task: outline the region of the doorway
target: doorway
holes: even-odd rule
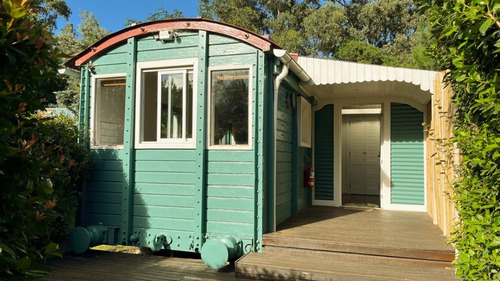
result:
[[[381,105],[364,105],[362,106],[355,106],[343,107],[342,112],[342,204],[371,205],[369,206],[380,207],[380,156],[381,116]]]

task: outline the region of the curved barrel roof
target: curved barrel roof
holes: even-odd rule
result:
[[[103,38],[75,56],[65,64],[68,67],[76,68],[96,57],[100,55],[105,51],[123,42],[132,37],[148,35],[163,30],[202,30],[220,34],[240,40],[249,44],[263,51],[268,51],[275,48],[280,48],[278,45],[268,38],[257,34],[251,31],[230,24],[199,18],[181,18],[177,19],[167,19],[137,24],[111,34]]]

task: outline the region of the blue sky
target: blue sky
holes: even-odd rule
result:
[[[182,11],[185,17],[198,17],[198,0],[65,0],[70,7],[72,12],[69,22],[77,28],[80,21],[79,15],[81,10],[85,10],[94,14],[100,22],[100,26],[111,32],[115,32],[125,28],[125,19],[128,18],[140,20],[145,20],[151,14],[156,12],[158,8],[162,7],[172,13],[175,9]],[[64,20],[58,20],[58,27],[59,29],[65,26],[68,22]]]

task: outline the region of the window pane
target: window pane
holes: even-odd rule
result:
[[[184,81],[182,73],[178,73],[174,74],[162,74],[161,77],[162,84],[161,103],[161,138],[182,138],[182,127],[183,105],[183,95]]]
[[[187,82],[186,103],[186,138],[192,138],[193,136],[193,94],[194,96],[193,89],[193,75],[192,71],[189,71],[187,75]]]
[[[249,78],[249,70],[221,70],[212,72],[211,84],[213,119],[211,123],[212,141],[212,145],[237,145],[248,144],[248,100],[249,90],[248,86]]]
[[[143,124],[142,122],[143,130],[143,141],[157,141],[157,102],[158,72],[145,72],[144,75],[143,88],[144,86],[144,96],[143,119]]]
[[[178,143],[192,139],[193,131],[193,106],[194,101],[193,90],[193,70],[184,68],[156,70],[147,70],[143,72],[142,90],[143,88],[141,113],[142,123],[141,121],[142,128],[138,128],[142,133],[141,142],[148,142],[168,143],[169,142]]]
[[[94,109],[95,116],[94,125],[94,141],[95,145],[123,145],[125,98],[125,79],[97,79],[96,86]]]

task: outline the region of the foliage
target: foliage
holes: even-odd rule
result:
[[[500,4],[497,0],[484,1],[476,0],[457,1],[445,0],[420,0],[423,9],[430,14],[430,30],[436,42],[432,47],[433,54],[442,68],[449,70],[446,80],[450,82],[454,91],[453,101],[456,105],[456,142],[461,154],[462,160],[460,164],[459,177],[456,183],[454,196],[459,216],[459,222],[455,228],[452,240],[460,254],[455,262],[457,275],[467,280],[500,280],[500,274],[500,158],[500,99],[498,95],[500,88],[498,78],[500,67],[500,22],[499,18]]]
[[[75,55],[79,52],[90,46],[97,41],[109,34],[110,32],[100,26],[97,18],[91,13],[81,10],[80,17],[82,21],[77,31],[72,24],[68,24],[62,28],[60,32],[56,37],[55,45],[57,49],[69,58]],[[55,102],[58,107],[64,107],[69,109],[76,114],[79,107],[79,79],[74,77],[68,77],[66,76],[62,78],[65,82],[65,87],[60,88],[55,91]]]
[[[37,8],[36,13],[32,13],[31,15],[35,21],[39,24],[48,28],[51,32],[57,28],[57,19],[60,17],[64,17],[67,21],[72,11],[64,0],[33,0],[32,2]]]
[[[230,0],[226,1],[208,0],[200,0],[199,12],[202,18],[214,19],[238,26],[245,28],[254,32],[265,32],[266,28],[264,24],[265,14],[262,10],[262,6],[259,0]]]
[[[286,50],[304,55],[308,55],[354,61],[399,66],[432,69],[431,60],[421,58],[425,55],[421,47],[428,45],[427,37],[419,35],[426,30],[418,27],[422,24],[425,15],[419,14],[413,0],[346,0],[323,1],[309,0],[297,1],[232,0],[228,1],[214,0],[200,0],[200,15],[205,18],[215,19],[237,25],[259,33],[271,34],[272,38]],[[419,51],[417,55],[412,55],[413,50]]]
[[[340,44],[338,51],[336,53],[336,57],[339,59],[349,61],[356,61],[361,63],[378,64],[382,64],[384,61],[384,57],[381,49],[362,41],[347,41]]]
[[[32,13],[29,15],[31,20],[33,20],[38,25],[44,26],[49,32],[47,39],[52,42],[53,38],[53,32],[57,27],[57,18],[64,18],[68,20],[71,13],[69,6],[62,0],[32,0],[32,6],[36,7],[36,13]],[[54,106],[57,102],[55,92],[63,90],[67,87],[67,82],[65,78],[58,75],[59,76],[54,76],[49,79],[45,79],[39,86],[39,95],[43,98],[45,103],[49,106]]]
[[[50,240],[58,244],[62,242],[66,239],[69,232],[75,225],[75,218],[83,180],[89,174],[92,163],[90,156],[90,149],[83,145],[89,136],[79,131],[77,124],[77,118],[66,115],[62,113],[54,117],[48,118],[44,118],[39,115],[40,121],[37,125],[35,133],[39,139],[38,143],[46,147],[53,147],[59,156],[57,160],[61,165],[53,173],[50,178],[54,188],[54,193],[50,195],[57,203],[53,209],[57,214],[56,220],[50,224]]]
[[[0,6],[0,60],[2,64],[0,71],[0,128],[0,181],[3,189],[1,194],[0,219],[0,279],[11,279],[16,276],[20,279],[40,277],[43,273],[39,269],[45,255],[51,253],[55,248],[53,244],[37,245],[38,238],[48,236],[48,225],[54,219],[53,204],[49,197],[53,190],[50,176],[54,168],[53,162],[45,162],[46,156],[51,153],[51,148],[35,149],[34,145],[37,141],[37,136],[26,133],[36,124],[29,114],[43,108],[37,92],[38,85],[45,79],[49,79],[52,75],[46,65],[57,66],[53,49],[45,41],[49,35],[47,29],[36,25],[29,17],[33,12],[30,1],[17,1],[3,0]]]
[[[300,1],[296,0],[284,1],[246,0],[231,0],[227,1],[209,0],[200,0],[199,13],[204,18],[215,19],[245,28],[257,33],[272,34],[273,39],[284,48],[292,52],[298,52],[302,54],[307,54],[310,50],[309,38],[305,34],[305,30],[304,21],[314,10],[318,9],[320,5],[318,0],[304,0]]]
[[[175,8],[173,13],[169,13],[167,9],[166,9],[162,7],[157,9],[158,10],[145,19],[146,22],[164,19],[176,18],[180,18],[184,17],[183,13]],[[127,27],[132,25],[135,24],[141,23],[142,21],[129,18],[125,18],[125,26]]]
[[[0,181],[2,185],[0,196],[0,280],[27,280],[40,278],[47,272],[41,264],[47,256],[55,253],[57,245],[49,241],[51,224],[56,220],[57,215],[54,209],[57,202],[54,197],[56,187],[51,180],[58,170],[63,169],[64,162],[60,161],[65,152],[53,144],[41,144],[38,132],[41,125],[37,118],[33,118],[33,113],[44,109],[39,90],[40,85],[54,77],[57,66],[57,52],[50,44],[50,32],[46,27],[39,25],[34,14],[40,8],[36,2],[24,0],[3,0],[0,4],[0,73],[0,85]]]

